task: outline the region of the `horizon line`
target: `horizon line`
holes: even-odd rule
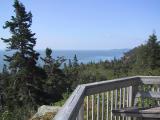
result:
[[[134,48],[119,48],[105,49],[57,49],[49,48],[52,49],[54,52],[54,50],[59,51],[102,51],[115,50],[126,50],[124,49],[128,50],[132,49]],[[35,50],[42,51],[43,50],[43,51],[47,49],[34,49]],[[0,51],[7,51],[7,49],[0,49]],[[12,50],[11,49],[11,51],[12,51]]]

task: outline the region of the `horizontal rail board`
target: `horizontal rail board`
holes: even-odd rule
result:
[[[143,118],[141,117],[146,118],[160,118],[160,110],[159,112],[160,108],[160,107],[156,107],[152,108],[133,108],[119,109],[120,110],[117,109],[113,110],[113,114],[116,116],[120,116],[119,115],[123,116],[138,117]]]
[[[112,80],[103,81],[101,82],[97,82],[93,83],[85,84],[86,90],[85,95],[89,95],[96,94],[102,92],[108,91],[121,88],[131,86],[131,85],[134,86],[138,84],[139,82],[140,84],[140,78],[138,77],[127,77],[129,78],[124,78]]]
[[[144,98],[149,98],[160,99],[160,92],[154,92],[150,91],[148,92],[138,92],[136,96],[136,97],[140,97],[140,96]]]
[[[145,84],[156,84],[154,85],[159,84],[160,84],[160,76],[140,76],[141,80],[142,83]]]

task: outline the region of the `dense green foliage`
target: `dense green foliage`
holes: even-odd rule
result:
[[[40,57],[44,64],[42,67],[37,65],[37,61],[40,55],[34,49],[36,42],[36,38],[34,38],[35,33],[32,33],[30,28],[32,24],[32,16],[31,12],[26,12],[24,5],[17,0],[15,0],[13,7],[14,7],[15,16],[12,16],[11,20],[6,22],[3,29],[9,28],[12,37],[6,39],[2,38],[2,39],[7,45],[7,49],[14,53],[10,56],[5,55],[5,59],[3,59],[9,63],[9,65],[4,65],[2,72],[0,75],[0,103],[1,109],[0,119],[3,118],[7,120],[13,120],[13,118],[21,120],[31,116],[32,111],[36,110],[39,105],[46,104],[53,104],[58,105],[57,101],[61,101],[60,104],[63,104],[64,100],[62,99],[66,99],[70,92],[72,92],[78,84],[81,84],[105,80],[122,77],[137,75],[160,75],[160,45],[155,33],[151,35],[146,43],[133,49],[126,53],[124,55],[121,59],[114,59],[110,61],[107,60],[96,63],[91,62],[87,64],[79,63],[76,54],[73,59],[66,61],[64,57],[52,58],[52,50],[46,47],[46,54],[44,58]]]
[[[65,89],[65,75],[60,68],[61,64],[65,61],[62,57],[55,59],[51,58],[52,50],[46,48],[46,57],[43,59],[44,63],[44,67],[37,66],[37,61],[39,58],[39,54],[34,49],[36,42],[36,38],[34,37],[35,33],[32,33],[30,28],[32,24],[32,16],[31,12],[26,12],[25,7],[22,3],[17,0],[15,0],[13,5],[14,9],[15,15],[11,17],[11,20],[6,22],[3,28],[5,29],[9,29],[11,36],[10,38],[1,38],[3,42],[7,44],[7,51],[12,52],[11,56],[5,55],[4,61],[8,62],[8,66],[4,65],[3,71],[0,75],[1,91],[0,98],[0,102],[2,105],[2,113],[5,112],[1,116],[6,115],[6,110],[8,110],[7,115],[13,116],[11,113],[19,113],[14,110],[28,111],[23,108],[32,108],[33,110],[37,108],[37,106],[44,104],[49,104],[54,101],[56,101],[62,98],[62,94]]]
[[[9,63],[10,77],[10,78],[6,84],[6,85],[8,89],[4,92],[6,92],[7,104],[11,104],[18,103],[17,106],[21,107],[23,105],[29,102],[30,105],[37,103],[38,94],[36,93],[40,93],[39,89],[42,89],[42,85],[41,85],[45,76],[41,76],[41,72],[43,72],[43,70],[42,70],[36,66],[39,54],[34,49],[34,47],[36,43],[36,38],[34,38],[35,33],[32,33],[30,29],[32,22],[32,16],[31,12],[27,13],[25,10],[25,8],[22,3],[21,3],[17,0],[15,0],[13,7],[15,8],[14,13],[15,11],[15,16],[12,16],[11,20],[6,22],[4,28],[4,29],[9,28],[11,35],[11,37],[7,39],[2,38],[2,39],[7,45],[8,51],[14,51],[13,55],[9,56],[5,55],[5,59],[3,59]]]

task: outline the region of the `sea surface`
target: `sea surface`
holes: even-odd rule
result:
[[[64,56],[64,57],[66,60],[67,63],[70,58],[72,61],[74,56],[76,53],[77,57],[79,63],[83,63],[85,64],[89,62],[91,62],[91,61],[96,63],[100,61],[111,60],[115,58],[119,59],[120,58],[124,55],[125,52],[129,51],[129,49],[114,49],[110,50],[53,50],[52,56],[54,57],[52,58],[57,58],[59,56]],[[2,69],[3,65],[6,64],[3,60],[4,58],[5,53],[6,55],[10,55],[13,53],[4,51],[1,50],[0,53],[0,69]],[[38,50],[39,54],[40,52],[40,57],[45,57],[45,51],[43,50]],[[41,60],[40,61],[39,59],[38,64],[42,65],[43,64]]]

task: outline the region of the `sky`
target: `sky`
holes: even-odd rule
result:
[[[35,49],[44,49],[47,47],[54,49],[63,50],[103,50],[114,49],[133,48],[147,41],[149,35],[156,31],[156,35],[160,38],[160,0],[20,0],[25,6],[27,11],[31,11],[33,15],[33,23],[31,28],[34,33],[36,33],[37,43]],[[2,28],[6,20],[10,20],[11,16],[15,15],[13,7],[13,0],[0,0],[0,37],[7,38],[11,36],[8,30]],[[5,49],[6,45],[0,40],[0,49]]]

